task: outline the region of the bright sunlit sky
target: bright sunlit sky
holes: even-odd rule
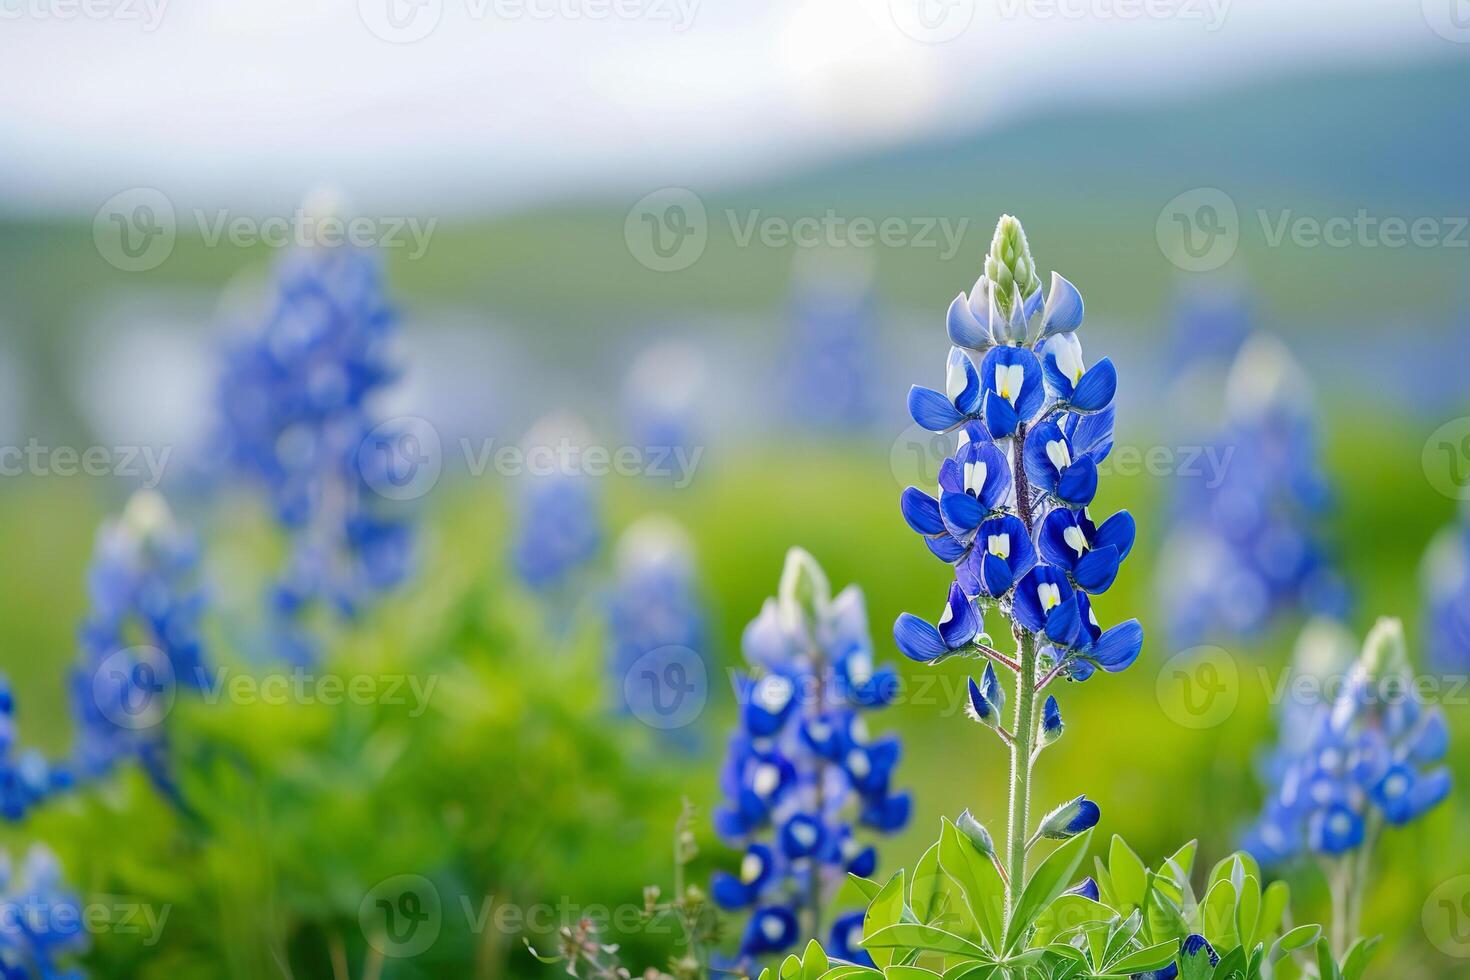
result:
[[[1003,0],[0,0],[0,210],[89,214],[109,195],[136,184],[164,189],[176,202],[268,210],[324,179],[351,188],[356,204],[381,211],[517,207],[547,197],[733,181],[810,159],[950,128],[968,130],[1051,101],[1163,98],[1240,79],[1378,59],[1396,60],[1470,53],[1430,28],[1432,0]],[[390,8],[411,31],[434,25],[419,41],[390,44],[369,27],[391,32]],[[941,35],[963,29],[942,43],[923,43],[913,5],[921,4]],[[116,13],[104,19],[58,19],[71,3]],[[590,18],[589,11],[620,8],[643,16]],[[1177,17],[1123,17],[1150,5]]]

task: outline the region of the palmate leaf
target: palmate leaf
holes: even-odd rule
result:
[[[1134,951],[1106,964],[1105,970],[1106,974],[1129,975],[1163,968],[1174,960],[1179,951],[1179,945],[1173,941],[1168,941]]]
[[[1079,895],[1068,895],[1064,894],[1048,906],[1037,918],[1034,931],[1030,939],[1030,946],[1050,946],[1057,940],[1067,936],[1083,926],[1094,923],[1112,921],[1117,914],[1106,905]]]

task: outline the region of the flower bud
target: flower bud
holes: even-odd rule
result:
[[[992,285],[994,300],[999,311],[1008,318],[1011,314],[1015,293],[1023,300],[1041,288],[1041,281],[1035,270],[1035,264],[1023,229],[1018,219],[1010,215],[1002,215],[998,222],[985,263],[985,275]]]
[[[1057,701],[1054,696],[1048,696],[1044,704],[1038,731],[1039,744],[1045,746],[1054,742],[1062,736],[1064,729],[1064,725]]]
[[[987,829],[971,814],[969,810],[965,809],[956,820],[955,826],[982,854],[988,857],[995,857],[995,850],[993,840]]]
[[[1043,819],[1039,832],[1040,836],[1055,840],[1066,840],[1094,827],[1100,820],[1100,810],[1096,803],[1089,800],[1084,796],[1079,797],[1058,807]]]

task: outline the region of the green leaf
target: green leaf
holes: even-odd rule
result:
[[[1263,894],[1259,922],[1258,940],[1269,942],[1278,934],[1282,927],[1286,910],[1289,902],[1290,890],[1286,882],[1278,880],[1267,886]]]
[[[1130,974],[1160,969],[1172,962],[1179,950],[1179,943],[1170,940],[1131,953],[1114,962],[1107,965],[1107,972],[1111,974]]]
[[[901,869],[882,886],[877,895],[869,904],[865,913],[863,931],[864,937],[873,935],[884,928],[898,923],[901,919],[904,905],[904,871]],[[893,953],[885,949],[872,952],[874,963],[880,967],[886,966],[893,961]]]
[[[821,980],[882,980],[882,972],[868,967],[854,964],[842,964],[831,968],[818,979]]]
[[[920,967],[904,965],[893,965],[884,968],[883,975],[887,980],[939,980],[940,975],[930,970]]]
[[[992,963],[963,962],[947,969],[943,975],[943,980],[989,980],[997,975],[1002,969],[1000,965]]]
[[[1111,842],[1109,857],[1109,874],[1112,880],[1112,890],[1115,908],[1124,913],[1143,905],[1146,882],[1146,870],[1144,864],[1120,836],[1114,835]]]
[[[1315,943],[1322,937],[1322,931],[1320,926],[1313,924],[1308,924],[1294,928],[1280,938],[1273,946],[1273,950],[1280,950],[1283,954],[1292,952]]]
[[[1220,953],[1220,961],[1213,975],[1220,980],[1231,980],[1232,976],[1244,979],[1247,975],[1247,958],[1244,948],[1237,946]],[[1218,951],[1221,947],[1216,947]]]
[[[1103,953],[1103,963],[1107,964],[1127,950],[1139,933],[1142,923],[1142,914],[1136,910],[1125,919],[1115,925],[1110,934]]]
[[[1168,869],[1175,880],[1181,883],[1186,883],[1191,875],[1198,846],[1198,840],[1191,840],[1180,848],[1167,859],[1161,871]]]
[[[870,935],[865,935],[861,945],[871,953],[878,950],[903,950],[914,949],[964,957],[974,960],[991,960],[991,955],[984,948],[961,937],[929,925],[901,923],[883,928]]]
[[[1058,897],[1072,882],[1086,854],[1091,835],[1091,830],[1065,841],[1046,858],[1031,876],[1014,908],[1009,926],[1006,933],[1005,950],[1014,949],[1042,910]]]
[[[1261,903],[1261,891],[1258,879],[1250,875],[1246,875],[1240,888],[1235,911],[1235,923],[1240,943],[1247,948],[1255,948],[1258,936],[1258,927]]]
[[[1216,880],[1210,889],[1201,908],[1203,932],[1209,942],[1217,948],[1230,948],[1239,945],[1234,916],[1236,901],[1236,889],[1226,877]]]
[[[1343,961],[1341,972],[1343,980],[1360,980],[1370,960],[1376,951],[1381,941],[1381,937],[1358,939],[1349,950]]]
[[[798,980],[802,971],[802,962],[793,954],[785,957],[780,965],[778,975],[781,980]]]
[[[939,857],[939,845],[937,842],[928,848],[913,868],[910,890],[910,905],[915,916],[921,923],[932,923],[944,910],[944,899],[948,896],[947,880],[940,866]]]
[[[1318,968],[1319,980],[1338,980],[1339,975],[1328,940],[1324,937],[1317,940],[1316,953]]]
[[[1158,888],[1150,890],[1148,916],[1150,935],[1156,940],[1161,941],[1165,938],[1172,938],[1180,942],[1192,931],[1182,909],[1175,901]]]
[[[867,903],[876,898],[882,886],[876,881],[849,873],[848,878],[860,892]]]
[[[819,943],[813,938],[808,944],[804,952],[801,963],[801,975],[804,980],[818,980],[829,968],[828,958]]]
[[[1005,909],[1005,885],[991,860],[971,844],[949,820],[945,819],[942,824],[939,846],[939,861],[944,872],[958,884],[982,938],[992,951],[1000,951]]]
[[[1046,946],[1087,924],[1097,922],[1110,922],[1115,916],[1114,911],[1107,906],[1080,895],[1064,895],[1051,903],[1037,918],[1035,930],[1030,939],[1031,946]]]

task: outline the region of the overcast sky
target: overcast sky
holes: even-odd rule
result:
[[[347,187],[358,207],[384,212],[514,207],[540,198],[686,183],[707,186],[826,155],[952,127],[970,129],[1050,101],[1158,99],[1255,76],[1344,64],[1470,54],[1447,16],[1450,0],[945,0],[0,0],[0,210],[89,214],[110,194],[137,185],[162,188],[175,202],[270,211],[322,180]]]

